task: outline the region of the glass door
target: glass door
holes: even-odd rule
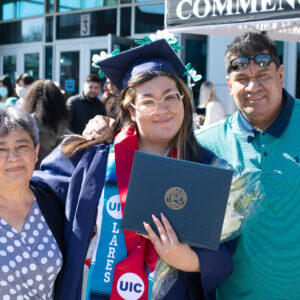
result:
[[[29,45],[29,46],[22,44],[15,46],[4,46],[0,47],[0,75],[8,75],[13,83],[16,77],[16,76],[23,73],[27,73],[32,76],[35,80],[43,78],[43,63],[44,58],[43,47],[41,44],[33,45]]]
[[[68,97],[79,93],[80,89],[80,62],[81,64],[80,55],[80,45],[60,45],[56,47],[56,59],[54,60],[55,66],[55,73],[54,80],[59,83],[60,87],[65,90]]]
[[[65,91],[68,97],[75,95],[79,93],[79,75],[80,51],[62,51],[60,54],[60,58],[59,62],[60,66],[60,85]]]
[[[122,52],[131,48],[138,46],[135,42],[134,39],[130,39],[128,38],[111,35],[108,35],[109,39],[110,52],[115,50],[118,49]]]
[[[120,49],[122,51],[126,50],[136,45],[133,40],[115,36],[110,34],[107,36],[103,37],[80,39],[75,39],[66,41],[57,41],[54,60],[55,68],[54,80],[58,82],[62,88],[66,91],[68,97],[80,93],[85,79],[90,73],[98,73],[99,69],[92,67],[92,58],[93,54],[98,54],[102,51],[109,53],[116,49]]]
[[[2,57],[3,63],[3,67],[2,74],[5,75],[9,76],[10,79],[13,84],[17,75],[16,68],[16,60],[17,56],[15,55],[5,55]]]
[[[101,45],[103,45],[102,49],[99,43],[96,42],[90,43],[86,46],[89,48],[90,58],[89,60],[90,64],[90,73],[98,73],[99,69],[92,66],[92,57],[95,53],[99,55],[101,51],[104,51],[109,54],[113,52],[114,50],[119,49],[121,52],[129,49],[137,45],[134,41],[134,40],[122,37],[114,36],[116,35],[109,34],[107,37],[106,43]]]
[[[40,79],[39,72],[40,61],[38,52],[34,52],[36,53],[25,53],[24,56],[24,73],[28,73],[29,75],[33,77],[34,80],[36,80]]]
[[[68,97],[75,95],[81,92],[84,81],[87,76],[92,72],[99,72],[91,68],[92,60],[92,55],[98,53],[103,50],[107,51],[106,43],[107,37],[103,38],[83,39],[78,40],[66,41],[60,42],[56,47],[55,55],[56,59],[54,60],[55,66],[55,74],[54,78],[66,92]]]

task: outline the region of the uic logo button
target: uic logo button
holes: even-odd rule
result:
[[[137,274],[129,272],[122,275],[119,279],[117,284],[117,288],[119,295],[123,298],[127,300],[136,300],[140,298],[143,294],[145,289],[144,284],[142,280]]]
[[[120,219],[122,218],[122,214],[121,207],[120,199],[119,195],[114,195],[116,196],[112,196],[107,202],[106,207],[108,214],[115,219]]]

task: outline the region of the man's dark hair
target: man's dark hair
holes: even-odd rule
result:
[[[272,55],[274,59],[277,66],[279,67],[280,62],[277,48],[273,40],[272,40],[264,33],[247,32],[238,37],[236,37],[232,43],[228,45],[225,54],[225,65],[226,71],[233,56],[238,57],[244,56],[246,57],[250,57],[256,54],[262,53],[262,52],[266,51]]]
[[[29,73],[24,73],[21,78],[23,80],[24,84],[29,85],[31,85],[34,81],[33,77],[28,74]]]
[[[102,82],[102,79],[96,74],[92,73],[88,75],[85,80],[86,83],[92,82],[96,82],[100,84],[101,86]]]

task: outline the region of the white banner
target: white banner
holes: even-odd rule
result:
[[[172,31],[206,34],[233,35],[237,35],[246,31],[267,31],[272,38],[282,40],[300,40],[300,0],[203,0],[166,0],[165,17],[165,28]]]

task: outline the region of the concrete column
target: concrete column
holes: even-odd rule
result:
[[[226,74],[224,60],[224,55],[226,50],[226,46],[233,41],[234,37],[220,36],[208,36],[207,63],[207,80],[212,82],[216,88],[216,94],[224,106],[225,112],[229,115],[236,111],[236,106],[230,92],[226,78]]]
[[[296,88],[297,56],[297,43],[295,42],[285,42],[284,45],[283,57],[284,73],[284,86],[289,93],[293,96],[295,96],[296,92]]]

